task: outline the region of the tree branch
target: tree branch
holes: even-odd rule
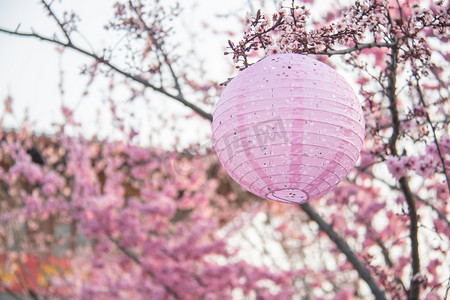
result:
[[[63,24],[55,14],[51,8],[51,4],[47,4],[45,0],[41,0],[42,3],[45,7],[49,13],[58,25],[65,36],[68,44],[72,44],[69,34],[66,29],[65,29]]]
[[[388,77],[387,96],[389,100],[389,107],[391,114],[393,131],[391,136],[389,140],[389,148],[393,156],[398,156],[396,145],[400,132],[400,124],[399,115],[397,107],[396,86],[396,77],[398,58],[398,48],[392,48],[391,55],[391,61],[388,65],[389,71]]]
[[[321,55],[325,55],[330,56],[335,55],[339,55],[351,53],[356,51],[360,51],[364,49],[375,48],[391,48],[395,45],[390,43],[376,42],[378,43],[365,43],[357,44],[353,47],[344,49],[336,50],[331,50],[321,51],[313,53],[311,54]]]
[[[318,215],[310,205],[306,203],[300,205],[300,207],[312,220],[316,222],[321,230],[326,233],[331,240],[335,243],[340,250],[347,258],[352,265],[356,270],[361,278],[368,284],[373,294],[377,300],[386,299],[384,292],[380,289],[368,270],[351,249],[347,243],[333,230],[332,226],[325,222],[320,215]]]
[[[414,196],[410,189],[406,176],[399,179],[399,183],[405,197],[409,209],[410,227],[411,250],[412,254],[412,273],[408,298],[410,300],[416,300],[419,298],[420,290],[420,285],[415,276],[420,273],[420,262],[418,244],[418,219]],[[389,72],[388,77],[388,81],[387,94],[390,104],[389,108],[391,112],[391,116],[393,125],[393,131],[389,141],[389,148],[393,156],[398,156],[396,145],[400,131],[400,126],[399,115],[397,107],[396,86],[397,67],[399,51],[398,47],[391,47],[391,60],[388,65]]]
[[[28,33],[16,31],[0,28],[0,32],[1,32],[16,36],[34,38],[74,50],[79,53],[83,54],[89,57],[93,58],[100,63],[107,66],[114,71],[122,75],[151,89],[177,101],[190,108],[204,118],[208,120],[212,121],[212,115],[206,112],[199,107],[193,104],[180,95],[175,95],[170,93],[162,87],[158,87],[152,84],[138,75],[134,75],[127,72],[121,69],[104,58],[99,56],[94,53],[89,51],[70,43],[65,43],[61,41],[38,34],[34,32]]]

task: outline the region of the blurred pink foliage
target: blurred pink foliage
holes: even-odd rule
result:
[[[229,298],[233,290],[240,289],[244,295],[251,293],[287,299],[295,292],[290,283],[294,272],[275,272],[263,267],[256,267],[242,261],[236,255],[236,251],[227,246],[227,229],[221,230],[221,222],[227,222],[239,216],[239,210],[232,209],[225,196],[217,192],[220,181],[216,178],[208,178],[206,171],[218,162],[209,157],[200,157],[189,159],[190,172],[184,175],[163,167],[168,159],[173,164],[180,163],[180,154],[154,151],[116,142],[90,142],[82,138],[70,138],[61,134],[48,138],[2,131],[0,152],[2,171],[0,180],[5,198],[0,216],[2,222],[14,221],[7,217],[14,215],[14,220],[24,224],[25,228],[10,229],[3,225],[0,234],[7,243],[18,243],[17,234],[22,234],[22,250],[1,251],[15,264],[14,253],[32,253],[44,260],[51,255],[61,255],[66,258],[73,258],[73,263],[64,272],[47,276],[48,284],[36,287],[36,293],[51,296],[47,285],[63,287],[64,295],[76,299],[114,299],[123,297],[137,299],[160,298],[168,294],[181,299],[215,298]],[[31,148],[39,152],[44,163],[36,163],[28,153]],[[278,287],[276,292],[269,291],[267,281]],[[65,230],[61,237],[55,230]]]

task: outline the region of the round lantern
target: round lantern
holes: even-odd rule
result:
[[[296,54],[279,54],[269,56],[245,69],[227,84],[215,108],[212,126],[214,145],[220,161],[232,178],[250,192],[261,197],[283,202],[302,203],[321,196],[332,189],[342,181],[352,169],[359,157],[364,138],[364,120],[362,110],[357,98],[349,84],[331,67],[307,56]]]

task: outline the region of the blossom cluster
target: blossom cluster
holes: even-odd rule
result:
[[[407,176],[407,172],[410,170],[415,171],[416,174],[424,178],[429,178],[438,173],[443,173],[444,171],[442,163],[443,158],[447,171],[450,166],[450,158],[448,155],[450,152],[450,135],[445,135],[435,144],[431,144],[426,147],[426,154],[418,156],[406,156],[398,158],[396,157],[390,157],[387,161],[387,167],[394,178],[399,179],[402,177]],[[438,146],[439,144],[439,152],[438,150]]]
[[[330,55],[350,53],[347,49],[354,51],[370,48],[384,47],[389,48],[393,46],[402,48],[401,58],[406,61],[419,59],[423,63],[427,63],[432,51],[426,40],[426,36],[433,36],[444,37],[448,35],[447,29],[450,15],[450,11],[443,1],[437,1],[428,8],[415,3],[410,7],[392,3],[387,0],[380,0],[362,1],[358,0],[346,10],[330,13],[324,25],[323,20],[317,21],[310,20],[310,10],[304,5],[296,5],[294,0],[290,6],[284,6],[283,1],[279,10],[271,15],[265,14],[259,10],[255,15],[248,14],[244,19],[243,38],[237,43],[229,42],[230,51],[225,54],[233,54],[233,59],[237,68],[242,69],[248,67],[250,57],[261,55],[261,51],[267,55],[279,53],[321,54]]]

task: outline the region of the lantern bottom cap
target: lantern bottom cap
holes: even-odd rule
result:
[[[292,203],[296,203],[300,204],[306,202],[309,198],[308,194],[301,190],[297,189],[279,189],[267,194],[266,197],[269,199],[277,201]]]

